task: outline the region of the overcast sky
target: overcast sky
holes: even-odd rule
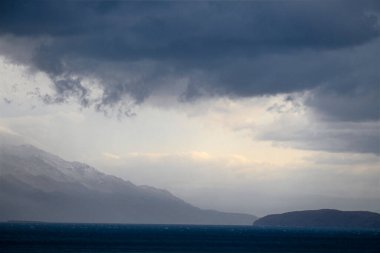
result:
[[[299,209],[326,208],[380,211],[380,5],[378,1],[199,1],[195,2],[157,1],[13,1],[0,2],[0,134],[10,135],[67,159],[85,162],[107,173],[119,176],[138,184],[145,184],[166,189],[189,202],[203,208],[252,213],[258,215]]]

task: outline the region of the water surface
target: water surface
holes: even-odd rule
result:
[[[131,225],[109,224],[61,224],[39,223],[0,223],[0,252],[47,252],[51,253],[76,252],[102,252],[106,253],[121,252],[139,252],[160,253],[169,252],[173,253],[192,252],[202,253],[209,252],[221,253],[226,252],[237,253],[241,252],[264,253],[295,253],[299,252],[316,253],[343,252],[348,253],[353,252],[364,253],[369,252],[380,253],[380,231],[301,229],[278,229],[258,228],[250,226],[200,226],[178,225]]]

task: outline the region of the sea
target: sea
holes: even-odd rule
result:
[[[120,252],[179,253],[191,252],[204,253],[208,252],[219,253],[227,252],[232,253],[248,252],[257,253],[325,253],[334,252],[348,253],[352,252],[363,253],[369,252],[374,253],[380,253],[380,230],[370,230],[307,229],[283,228],[262,228],[251,226],[209,226],[187,225],[134,225],[112,224],[64,224],[42,223],[0,223],[0,253],[28,252],[61,253],[65,252],[75,253],[79,252],[106,253]]]

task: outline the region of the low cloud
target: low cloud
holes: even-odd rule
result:
[[[257,98],[241,100],[238,102],[231,100],[219,100],[209,105],[206,110],[198,110],[196,115],[213,124],[226,127],[231,130],[244,133],[255,141],[266,142],[270,143],[275,147],[286,149],[294,149],[316,151],[322,151],[336,153],[367,153],[380,156],[380,121],[352,121],[332,119],[327,114],[322,115],[306,105],[312,99],[313,93],[307,93],[275,96],[257,99]],[[351,104],[352,107],[347,108],[341,107],[336,110],[341,109],[348,113],[349,110],[355,111],[355,105]],[[333,113],[336,108],[332,108],[330,113]]]
[[[380,126],[378,122],[372,123],[352,123],[348,124],[334,123],[304,123],[306,122],[289,123],[288,120],[283,119],[276,122],[265,130],[262,131],[256,136],[258,139],[272,141],[277,145],[301,149],[317,150],[321,150],[329,152],[370,153],[380,155],[380,135],[379,128]]]

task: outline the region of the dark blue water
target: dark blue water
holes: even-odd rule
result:
[[[106,252],[110,253],[117,252],[179,252],[195,252],[199,253],[208,252],[220,253],[225,252],[237,253],[241,252],[266,253],[295,253],[299,252],[316,253],[342,252],[346,253],[355,252],[363,253],[367,252],[380,253],[380,231],[353,231],[298,229],[272,229],[256,228],[249,226],[226,226],[146,225],[74,224],[32,224],[0,223],[0,252],[47,252],[51,253],[58,252]]]

